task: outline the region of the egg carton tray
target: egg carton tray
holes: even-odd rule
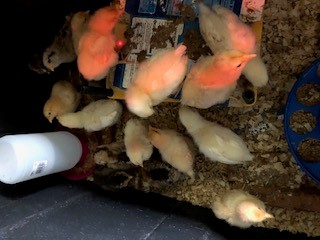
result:
[[[320,185],[320,154],[316,156],[317,161],[307,161],[301,157],[298,150],[299,146],[305,141],[309,139],[313,139],[318,145],[320,145],[320,101],[318,101],[314,104],[309,106],[302,104],[301,100],[298,99],[297,94],[298,89],[303,86],[306,86],[306,84],[312,84],[312,86],[317,86],[317,83],[320,86],[320,78],[319,74],[320,62],[319,58],[312,63],[310,67],[305,70],[294,85],[289,94],[288,97],[285,110],[284,122],[286,139],[291,152],[294,158],[303,171],[316,182]],[[315,126],[309,133],[301,134],[293,130],[290,125],[290,118],[295,112],[300,111],[311,113],[316,120]],[[320,89],[318,86],[316,90],[316,94],[318,89]],[[315,147],[319,148],[319,146]]]

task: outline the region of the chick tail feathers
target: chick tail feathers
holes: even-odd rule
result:
[[[253,86],[260,87],[261,87],[265,86],[268,82],[269,79],[266,65],[265,64],[261,58],[260,56],[256,56],[256,57],[250,60],[245,67],[242,72],[242,73],[247,79],[247,80],[251,82]]]
[[[62,126],[70,128],[83,128],[83,123],[80,111],[75,113],[68,113],[58,116],[57,119]]]
[[[127,107],[129,111],[142,118],[146,118],[150,116],[154,113],[152,101],[149,95],[142,90],[138,87],[134,85],[128,88],[125,95],[125,99]]]
[[[217,218],[227,220],[232,214],[230,210],[230,209],[225,206],[224,205],[220,197],[218,197],[214,202],[212,206],[212,210]]]
[[[144,144],[142,144],[139,142],[135,142],[131,144],[129,151],[127,151],[128,156],[130,160],[132,163],[141,167],[143,167],[143,161],[148,160],[151,156],[153,148],[147,149],[145,148]]]

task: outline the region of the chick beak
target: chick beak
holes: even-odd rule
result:
[[[267,213],[265,213],[265,217],[266,219],[269,218],[273,218],[275,217],[271,214]]]
[[[245,54],[243,55],[243,59],[246,63],[247,62],[253,58],[257,56],[257,54]]]

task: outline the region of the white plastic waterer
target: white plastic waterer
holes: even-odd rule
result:
[[[7,135],[0,138],[0,181],[9,184],[13,184],[39,177],[71,169],[78,163],[82,155],[82,146],[80,140],[72,133],[65,131],[60,131],[56,132],[38,133],[25,134]]]

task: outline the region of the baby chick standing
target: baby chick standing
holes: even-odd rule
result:
[[[158,149],[161,155],[163,160],[181,172],[188,175],[190,178],[194,179],[194,172],[193,168],[194,158],[193,154],[184,136],[173,130],[169,129],[160,129],[154,128],[150,126],[149,129],[149,136],[150,140],[154,147]]]
[[[128,120],[124,129],[124,141],[126,149],[126,153],[130,160],[134,165],[138,165],[142,167],[143,167],[143,162],[149,159],[151,156],[153,152],[153,146],[150,141],[148,135],[148,129],[144,122],[142,120],[136,119],[132,119]]]
[[[199,113],[192,109],[183,105],[179,110],[179,117],[181,122],[192,137],[201,152],[212,161],[216,161],[227,164],[242,164],[253,159],[253,156],[248,149],[246,144],[239,136],[229,129],[218,124],[207,120],[202,117]]]
[[[158,51],[151,57],[141,62],[134,77],[125,94],[126,105],[130,111],[140,117],[145,118],[149,117],[154,113],[153,106],[157,105],[166,99],[180,84],[184,79],[187,69],[187,63],[188,59],[186,55],[186,45],[180,45],[175,48],[162,49]]]
[[[118,54],[115,50],[116,44],[116,39],[113,32],[114,27],[120,18],[124,10],[120,10],[113,6],[106,6],[95,11],[88,21],[87,26],[79,41],[77,63],[79,71],[86,80],[100,80],[106,76],[111,68],[115,66],[118,62]]]
[[[43,109],[43,113],[50,123],[52,123],[53,119],[56,117],[66,113],[73,112],[76,110],[80,102],[81,95],[77,92],[72,83],[66,80],[60,80],[53,85],[49,99],[48,99],[44,105]]]
[[[273,215],[269,214],[265,209],[265,204],[261,200],[245,191],[241,190],[228,190],[223,196],[216,199],[213,204],[212,209],[217,218],[222,219],[226,221],[231,225],[236,226],[242,228],[247,228],[255,224],[263,221],[269,218],[273,218]]]
[[[182,87],[182,95],[181,102],[182,104],[198,108],[208,108],[216,104],[226,102],[236,87],[237,81],[239,78],[243,69],[249,60],[257,56],[254,54],[245,54],[236,50],[232,50],[228,51],[223,51],[218,53],[213,56],[208,56],[200,58],[188,73]]]
[[[254,53],[258,55],[255,58],[251,59],[245,67],[242,72],[249,81],[256,87],[261,87],[267,84],[268,80],[268,73],[265,65],[258,53],[259,51],[255,34],[250,26],[242,21],[232,10],[217,4],[213,5],[212,9],[211,9],[203,3],[199,2],[199,25],[201,34],[209,47],[214,54],[220,51],[234,49],[246,53]]]
[[[63,114],[57,117],[58,120],[61,125],[69,128],[73,128],[84,129],[88,132],[99,131],[105,128],[113,125],[119,120],[122,113],[122,105],[118,101],[110,99],[102,99],[92,102],[91,102],[82,109],[76,112]]]

